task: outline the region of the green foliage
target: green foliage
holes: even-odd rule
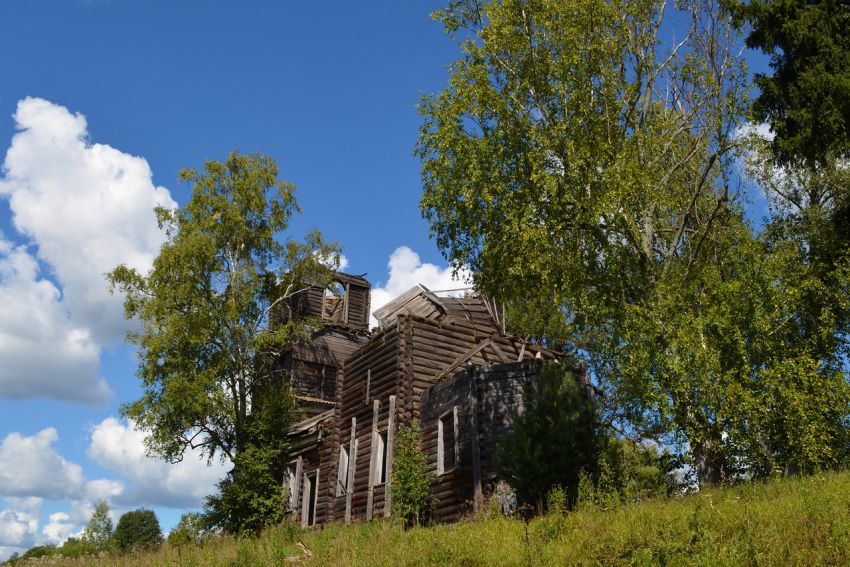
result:
[[[235,531],[259,529],[261,523],[278,521],[280,459],[284,446],[284,434],[298,415],[289,388],[272,386],[271,363],[293,340],[308,335],[307,321],[272,322],[273,314],[284,306],[286,300],[309,284],[325,285],[333,275],[328,263],[339,265],[339,246],[324,242],[317,231],[310,232],[303,243],[279,238],[299,210],[292,185],[278,180],[278,167],[271,158],[257,154],[244,155],[235,150],[223,162],[208,160],[202,170],[181,170],[180,179],[192,184],[192,196],[180,210],[156,209],[157,216],[168,237],[148,275],[119,265],[109,276],[112,285],[126,293],[125,308],[127,317],[138,317],[142,328],[128,337],[139,349],[138,375],[143,385],[143,397],[121,409],[146,436],[148,450],[166,459],[179,460],[188,448],[200,449],[210,460],[217,457],[234,463],[232,475],[220,484],[221,495],[210,499],[212,523]]]
[[[218,483],[218,494],[207,496],[204,513],[205,521],[208,527],[222,529],[227,533],[246,535],[258,535],[265,526],[280,523],[284,518],[284,505],[287,495],[281,490],[282,460],[286,447],[285,433],[301,412],[289,387],[266,382],[258,385],[257,397],[258,405],[254,408],[247,426],[249,441],[236,456],[233,469],[228,476]]]
[[[507,305],[511,331],[585,358],[605,394],[601,408],[605,422],[672,448],[695,472],[701,486],[731,481],[737,478],[835,467],[846,460],[850,393],[845,372],[850,311],[847,226],[850,221],[847,170],[835,163],[798,171],[781,170],[765,189],[774,194],[772,216],[763,233],[756,235],[745,219],[732,165],[749,144],[736,135],[747,107],[746,73],[730,14],[715,2],[608,2],[600,0],[482,2],[458,0],[436,14],[450,33],[460,38],[464,57],[451,67],[448,86],[438,95],[424,97],[420,109],[423,120],[416,152],[422,161],[423,194],[421,207],[443,252],[455,268],[471,268],[477,288]],[[691,24],[680,43],[666,36],[670,16]],[[762,161],[762,174],[776,173],[776,163]],[[815,106],[819,99],[802,90],[798,95]],[[803,5],[798,2],[771,2],[770,6]]]
[[[120,518],[113,537],[117,548],[124,553],[135,550],[150,550],[158,548],[162,542],[163,538],[158,519],[152,510],[140,509],[123,514]]]
[[[499,476],[516,489],[519,500],[542,506],[545,496],[555,487],[565,490],[571,503],[575,502],[581,470],[597,473],[598,451],[605,438],[593,403],[582,396],[572,373],[553,363],[549,363],[543,366],[535,391],[527,391],[524,396],[524,411],[513,417],[513,426],[501,440],[496,453]]]
[[[80,543],[89,543],[97,551],[103,550],[109,547],[113,533],[113,524],[111,519],[109,506],[106,500],[101,500],[96,504],[91,517],[87,525],[83,531]]]
[[[784,164],[793,162],[815,166],[830,166],[836,158],[848,156],[850,145],[850,34],[850,7],[847,3],[833,0],[813,2],[801,0],[750,0],[749,2],[729,1],[740,25],[748,24],[750,28],[746,42],[748,47],[761,50],[770,57],[772,74],[757,74],[756,84],[760,91],[753,108],[756,120],[769,123],[775,135],[772,145],[775,156]]]
[[[431,479],[428,475],[428,468],[426,455],[422,449],[422,432],[418,422],[413,421],[411,424],[400,427],[396,433],[393,462],[392,479],[392,511],[395,516],[401,519],[407,527],[418,526],[427,519],[436,501],[430,492]]]
[[[121,265],[109,274],[111,284],[126,293],[125,308],[127,317],[138,317],[142,330],[129,334],[129,340],[139,348],[138,375],[143,385],[143,397],[121,409],[146,435],[148,449],[166,459],[179,459],[188,447],[200,448],[211,459],[217,456],[234,462],[237,454],[250,442],[249,424],[257,386],[270,378],[267,362],[306,330],[300,322],[269,326],[270,314],[281,303],[304,286],[303,282],[328,282],[332,271],[322,261],[339,262],[339,246],[325,243],[317,231],[310,232],[304,242],[278,240],[298,210],[293,185],[278,180],[278,167],[271,158],[257,154],[247,155],[234,151],[223,162],[207,160],[203,171],[183,169],[179,178],[192,184],[192,196],[181,210],[156,209],[157,218],[169,237],[147,275]]]
[[[177,547],[192,544],[201,544],[211,535],[207,529],[205,518],[201,514],[194,512],[190,512],[182,514],[178,523],[169,533],[167,539],[169,545]]]
[[[56,547],[53,545],[41,545],[39,546],[35,546],[26,551],[23,555],[21,555],[18,561],[24,563],[25,563],[30,559],[34,559],[46,557],[51,557],[56,555]]]
[[[98,546],[92,541],[84,537],[80,538],[68,537],[57,550],[58,554],[64,557],[77,558],[92,556],[102,551],[111,549],[111,539],[100,546]]]
[[[557,485],[551,488],[547,494],[546,499],[546,511],[549,513],[559,515],[564,515],[570,508],[568,496],[567,492],[561,486]],[[579,482],[579,489],[581,486],[581,476]]]

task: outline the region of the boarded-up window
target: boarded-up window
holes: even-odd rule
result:
[[[340,447],[338,469],[338,476],[336,488],[336,496],[341,496],[347,493],[347,489],[349,462],[349,449],[348,445],[341,445]]]
[[[457,437],[457,430],[458,426],[457,419],[457,405],[451,411],[446,413],[439,419],[438,424],[437,463],[437,473],[442,474],[451,470],[456,466],[459,451]]]

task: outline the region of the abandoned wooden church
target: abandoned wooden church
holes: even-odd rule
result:
[[[290,430],[290,461],[284,480],[289,490],[291,512],[303,528],[332,521],[366,520],[391,514],[394,436],[398,426],[419,419],[436,501],[435,520],[448,522],[476,508],[492,489],[496,479],[494,453],[500,434],[510,427],[512,415],[522,405],[524,389],[535,380],[542,358],[556,358],[559,354],[505,333],[504,318],[494,304],[482,297],[443,297],[417,285],[373,313],[379,326],[369,331],[370,283],[361,277],[338,273],[331,289],[312,287],[290,299],[287,312],[293,317],[320,316],[324,326],[314,333],[311,340],[293,345],[276,363],[275,376],[292,384],[307,416]],[[588,380],[582,366],[574,371],[586,388]]]

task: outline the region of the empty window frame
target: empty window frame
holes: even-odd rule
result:
[[[348,444],[340,445],[338,468],[338,475],[336,487],[336,496],[341,496],[347,493],[347,489],[349,466],[350,453]]]
[[[324,291],[322,301],[322,318],[323,322],[333,324],[343,324],[348,322],[348,309],[349,297],[348,299],[349,286],[338,282],[332,282]]]
[[[318,470],[304,474],[304,483],[302,495],[302,517],[301,521],[302,527],[307,527],[315,525],[316,521],[316,509],[318,493]]]
[[[437,474],[443,474],[452,470],[456,467],[459,456],[458,435],[458,407],[454,406],[452,409],[441,416],[438,421],[437,456]]]
[[[387,430],[384,431],[376,432],[374,436],[375,449],[373,454],[374,461],[371,468],[372,474],[371,485],[377,485],[387,483]]]

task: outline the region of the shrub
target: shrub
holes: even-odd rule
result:
[[[194,512],[189,513],[184,513],[175,527],[169,534],[167,540],[169,544],[175,547],[190,544],[198,544],[203,542],[209,535],[204,518],[201,514]]]
[[[427,518],[434,504],[434,499],[431,495],[430,490],[431,480],[428,474],[426,455],[422,450],[422,431],[418,422],[414,422],[409,425],[403,426],[397,432],[393,462],[392,481],[392,512],[403,521],[406,527],[418,525]]]
[[[545,495],[555,486],[561,486],[566,492],[570,503],[574,503],[578,490],[580,471],[585,470],[592,476],[596,474],[599,448],[605,438],[593,403],[582,396],[572,373],[553,363],[544,364],[537,381],[537,388],[527,390],[524,396],[524,412],[514,414],[512,430],[507,433],[498,445],[496,458],[500,477],[516,489],[518,497],[523,502],[536,504],[538,510],[542,509]]]
[[[118,548],[124,552],[136,549],[156,549],[161,545],[163,537],[157,517],[152,510],[140,509],[122,515],[115,530],[114,540]]]
[[[79,558],[94,555],[109,545],[100,548],[92,541],[85,538],[80,538],[70,537],[57,549],[58,553],[64,557]]]

